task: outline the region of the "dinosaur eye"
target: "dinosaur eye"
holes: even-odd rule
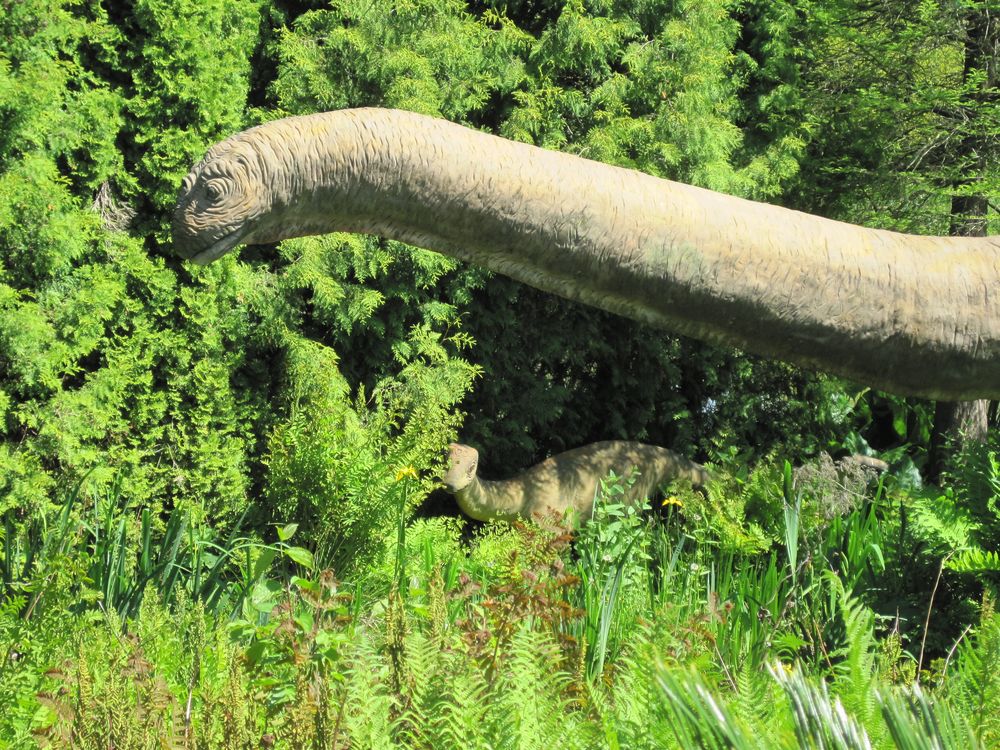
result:
[[[223,181],[219,180],[211,180],[207,182],[205,189],[205,194],[210,202],[217,202],[225,193]]]

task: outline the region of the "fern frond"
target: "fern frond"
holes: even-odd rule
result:
[[[901,750],[977,750],[981,747],[967,723],[945,703],[931,701],[916,683],[912,688],[877,695],[883,717],[896,747]]]
[[[660,692],[663,710],[671,719],[670,723],[677,743],[681,748],[702,748],[706,750],[762,750],[768,746],[728,709],[707,687],[697,672],[693,671],[678,673],[661,666],[657,670],[656,679]]]
[[[933,546],[942,550],[960,549],[972,546],[975,534],[979,527],[967,509],[949,495],[937,495],[933,496],[913,496],[908,503],[909,522],[919,538],[926,540]]]
[[[972,573],[976,574],[987,573],[1000,573],[1000,554],[995,551],[987,551],[976,547],[970,549],[966,549],[947,559],[945,567],[950,570],[961,573]]]
[[[674,741],[674,734],[670,726],[669,717],[662,711],[656,682],[655,651],[647,631],[643,629],[633,636],[633,641],[615,663],[610,687],[606,692],[599,683],[592,686],[590,696],[596,712],[600,715],[608,747],[616,746],[633,750],[655,750],[671,745]]]
[[[493,746],[490,741],[494,728],[488,714],[488,686],[481,672],[476,669],[462,673],[452,674],[448,679],[448,696],[439,702],[433,723],[434,741],[427,747],[478,750],[490,750]]]
[[[764,741],[765,746],[778,747],[783,734],[787,729],[787,714],[781,711],[783,702],[777,687],[767,674],[746,661],[735,674],[736,692],[730,703],[730,707],[734,714],[749,727]]]
[[[834,669],[834,690],[847,709],[868,725],[876,714],[877,707],[874,693],[877,676],[877,645],[874,633],[874,612],[848,592],[837,575],[831,572],[827,576],[827,581],[837,595],[840,612],[845,628],[844,645],[834,650],[833,656],[839,660]]]
[[[839,698],[831,698],[825,683],[811,684],[797,667],[787,672],[781,664],[771,668],[771,673],[784,690],[792,709],[795,733],[802,748],[822,748],[826,750],[871,750],[872,745],[866,730],[848,712]]]
[[[408,673],[406,701],[409,705],[397,722],[400,738],[413,747],[460,750],[492,747],[489,738],[492,730],[488,709],[490,701],[488,696],[489,688],[480,668],[474,661],[454,652],[444,652],[434,638],[417,631],[407,638],[406,651],[406,666]]]
[[[558,647],[548,636],[522,628],[513,639],[494,693],[495,708],[511,718],[507,728],[512,734],[497,744],[523,750],[581,749],[591,747],[597,739],[595,728],[585,721],[579,712],[572,710],[567,692],[570,679],[568,675],[552,668],[559,662]]]
[[[346,659],[348,666],[344,671],[345,683],[345,697],[344,730],[352,748],[363,748],[367,750],[393,750],[398,747],[395,738],[395,730],[391,717],[397,702],[388,689],[390,682],[388,665],[379,657],[370,641],[363,637],[358,639]]]
[[[944,686],[948,697],[954,706],[967,717],[977,739],[986,747],[993,747],[1000,743],[1000,641],[1000,615],[990,614],[981,624],[978,631],[973,638],[963,642],[958,648],[955,675],[948,677]]]

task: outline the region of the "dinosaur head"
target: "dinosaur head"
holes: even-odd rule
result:
[[[271,165],[252,130],[237,135],[213,147],[184,179],[173,217],[172,228],[174,247],[178,254],[199,264],[209,264],[239,244],[266,241],[266,220],[272,208],[273,194],[269,184],[273,178]]]
[[[451,443],[449,447],[447,469],[441,478],[447,491],[454,494],[466,488],[472,483],[476,476],[478,465],[478,451],[470,446],[456,443]]]

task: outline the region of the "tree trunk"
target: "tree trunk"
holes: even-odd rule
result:
[[[985,400],[954,402],[937,401],[934,417],[934,427],[929,458],[928,479],[934,482],[938,481],[952,454],[971,443],[984,441],[987,437],[990,402]]]

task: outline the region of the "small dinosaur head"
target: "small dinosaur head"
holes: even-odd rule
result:
[[[456,443],[451,443],[449,448],[447,469],[443,475],[442,480],[447,491],[454,494],[468,487],[476,477],[478,465],[478,451],[470,446]]]
[[[237,135],[213,147],[184,179],[173,217],[172,228],[174,247],[178,254],[199,264],[208,264],[238,245],[261,240],[253,235],[271,209],[271,192],[268,188],[268,165],[254,142],[252,130]]]

